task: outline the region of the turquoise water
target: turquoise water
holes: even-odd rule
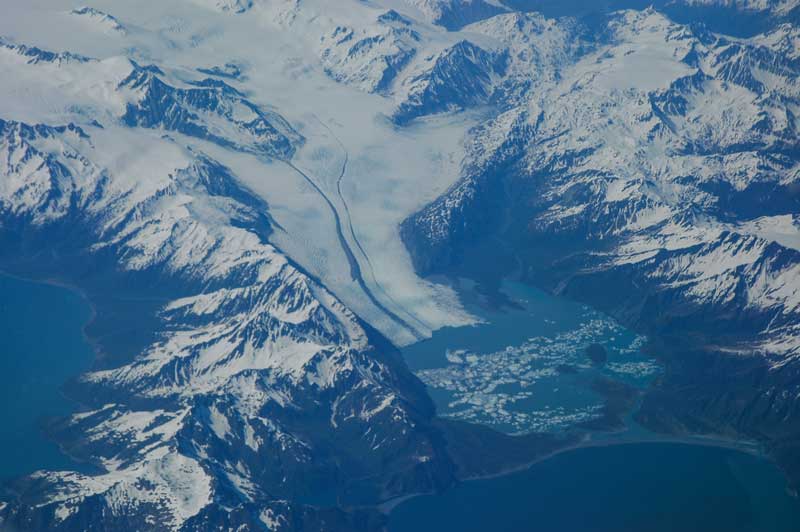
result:
[[[487,304],[469,284],[463,283],[459,291],[468,310],[484,322],[478,325],[437,330],[430,339],[404,348],[403,354],[409,366],[425,383],[441,415],[466,421],[483,424],[508,433],[539,431],[558,432],[598,417],[604,402],[594,386],[598,379],[606,379],[639,388],[645,388],[660,371],[659,366],[639,350],[645,339],[627,330],[611,319],[579,303],[551,295],[520,283],[506,282],[502,288],[510,303],[499,307]],[[592,344],[601,344],[608,354],[608,362],[601,367],[593,365],[585,350]]]
[[[800,530],[800,503],[786,493],[786,480],[772,463],[749,454],[729,449],[668,443],[629,443],[571,450],[534,465],[531,469],[506,476],[463,483],[439,495],[413,498],[398,506],[390,515],[390,532],[490,531],[503,532],[795,532]],[[491,306],[467,283],[459,291],[468,309],[485,322],[477,326],[441,329],[431,339],[403,349],[408,364],[426,384],[441,415],[493,427],[506,432],[553,431],[567,430],[593,417],[603,400],[591,384],[601,378],[643,389],[661,372],[659,366],[639,349],[645,340],[588,307],[509,281],[501,288],[513,305]],[[631,437],[646,431],[627,418],[628,430],[620,434],[594,434],[594,440]],[[592,343],[602,345],[608,356],[606,365],[594,365],[585,352]]]
[[[587,448],[566,452],[534,465],[531,469],[503,477],[466,482],[436,496],[424,496],[411,499],[398,506],[390,515],[390,532],[439,532],[449,530],[464,532],[718,532],[795,532],[800,529],[800,502],[786,493],[786,480],[773,465],[763,459],[731,449],[660,443],[649,443]]]
[[[44,437],[42,425],[47,419],[68,414],[76,406],[62,396],[61,389],[65,381],[88,369],[94,354],[83,336],[82,329],[92,314],[88,304],[80,295],[61,287],[25,281],[0,275],[0,406],[0,479],[6,479],[30,473],[39,469],[64,469],[73,466],[72,461],[60,452],[56,445]]]
[[[502,287],[502,293],[508,297],[508,304],[499,306],[487,304],[470,281],[462,281],[458,291],[467,310],[483,322],[475,326],[449,327],[437,330],[430,339],[403,348],[403,354],[412,370],[440,367],[445,361],[444,354],[446,349],[467,349],[480,353],[495,351],[511,345],[519,345],[532,336],[543,336],[554,337],[560,333],[568,333],[587,321],[588,316],[597,315],[586,306],[564,298],[552,296],[536,288],[515,282],[505,282]],[[627,333],[627,339],[632,340],[634,335]]]

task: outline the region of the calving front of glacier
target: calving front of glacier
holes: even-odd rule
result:
[[[514,270],[523,280],[590,303],[684,357],[666,360],[672,380],[645,397],[644,420],[661,430],[752,438],[755,432],[786,467],[799,442],[795,407],[800,301],[797,114],[800,109],[797,2],[669,2],[670,9],[720,6],[760,17],[770,28],[759,35],[732,37],[674,21],[652,8],[581,18],[548,18],[532,11],[538,2],[486,0],[222,0],[98,1],[87,7],[64,0],[9,1],[0,23],[0,125],[0,270],[64,282],[84,290],[97,310],[98,361],[68,389],[85,408],[49,428],[57,442],[96,472],[38,472],[14,483],[15,497],[0,504],[0,526],[30,530],[151,529],[377,530],[386,525],[379,504],[415,493],[441,490],[458,479],[500,472],[577,441],[573,435],[530,434],[516,438],[438,418],[425,387],[407,368],[397,349],[444,327],[474,323],[453,290],[423,275],[481,271],[490,286]],[[509,378],[506,362],[525,365],[528,346],[422,375],[429,384],[445,383],[467,400],[481,382],[470,371]],[[665,413],[659,400],[683,380],[691,391]],[[141,334],[114,334],[112,323],[127,322]],[[713,379],[738,377],[730,392]]]
[[[703,26],[678,24],[652,7],[641,11],[622,11],[583,21],[575,30],[574,50],[550,80],[537,77],[534,91],[527,68],[530,50],[548,50],[523,31],[526,15],[500,15],[469,27],[502,39],[511,51],[505,79],[489,91],[504,104],[496,115],[471,131],[462,179],[443,196],[404,222],[403,234],[420,272],[461,274],[476,270],[493,280],[517,271],[525,281],[595,306],[647,337],[669,369],[655,391],[646,397],[637,419],[656,430],[672,433],[698,432],[759,441],[781,462],[796,485],[799,473],[793,460],[798,451],[797,373],[800,351],[800,252],[797,248],[800,168],[797,121],[799,64],[796,24],[776,22],[763,34],[733,37],[713,33]],[[488,262],[487,248],[501,255]]]
[[[17,484],[17,503],[3,505],[3,526],[27,529],[193,529],[215,527],[370,528],[380,515],[305,505],[318,492],[349,490],[351,503],[373,504],[405,493],[405,485],[425,490],[448,483],[453,469],[440,441],[430,434],[431,406],[420,385],[403,366],[394,347],[340,302],[343,298],[401,341],[426,333],[431,325],[417,321],[410,332],[388,315],[408,311],[390,296],[393,287],[379,282],[367,251],[376,243],[358,233],[358,200],[346,204],[345,187],[366,175],[397,171],[394,165],[381,169],[362,151],[392,126],[375,122],[374,108],[355,118],[368,120],[364,137],[337,135],[336,115],[299,103],[310,94],[275,102],[259,99],[272,92],[290,97],[292,86],[311,86],[283,68],[299,61],[284,49],[279,63],[242,44],[265,30],[264,21],[232,18],[187,1],[145,9],[104,5],[103,13],[54,5],[14,5],[3,29],[2,63],[15,77],[2,85],[2,165],[3,264],[10,272],[59,279],[78,286],[96,303],[99,323],[137,300],[147,316],[125,316],[148,331],[131,345],[112,338],[101,340],[102,358],[70,391],[87,409],[52,429],[71,455],[95,464],[100,473],[39,472]],[[433,323],[463,322],[446,291],[417,279],[392,227],[425,200],[405,193],[383,224],[374,224],[379,236],[392,240],[406,262],[393,260],[411,281],[395,276],[403,297],[420,298],[420,316]],[[220,23],[234,36],[242,23],[242,40],[215,54],[198,52],[202,32],[221,32]],[[205,75],[226,64],[240,65],[240,79]],[[368,277],[356,279],[343,247],[358,250],[356,266]],[[334,213],[342,218],[344,244],[329,232]],[[257,87],[266,77],[285,85],[252,92],[243,80]],[[80,23],[82,30],[55,35],[46,28]],[[317,93],[338,85],[321,72],[308,74],[324,84]],[[441,166],[434,143],[421,163]],[[127,30],[107,32],[109,20],[115,20]],[[60,257],[44,264],[35,258],[43,254]],[[347,118],[352,105],[336,110]],[[413,146],[412,140],[399,138],[398,145]],[[147,27],[153,15],[158,27]],[[344,102],[355,89],[339,96]]]
[[[797,212],[798,138],[794,114],[798,104],[795,28],[787,24],[748,40],[727,38],[676,24],[654,10],[613,14],[603,28],[605,41],[586,41],[589,51],[563,70],[559,79],[545,84],[475,131],[468,157],[467,174],[450,192],[410,219],[405,226],[419,268],[432,271],[458,260],[459,249],[494,231],[506,211],[504,238],[516,239],[511,248],[526,256],[536,240],[550,248],[551,257],[530,266],[534,270],[561,256],[563,272],[552,268],[549,278],[614,274],[622,269],[655,296],[680,299],[660,304],[657,311],[691,313],[691,306],[715,308],[708,320],[750,320],[742,350],[758,350],[782,364],[800,349],[796,328],[800,289],[797,250],[792,238],[768,238],[764,227],[780,223],[783,231],[798,233],[791,216]],[[574,241],[547,244],[547,239],[562,239],[567,235]],[[778,336],[784,336],[783,349],[775,350]],[[740,309],[732,315],[722,309],[729,306]],[[507,38],[514,44],[516,34],[509,32]],[[517,192],[505,198],[509,188]]]

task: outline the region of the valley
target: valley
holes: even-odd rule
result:
[[[92,471],[42,459],[43,470],[23,475],[0,504],[0,528],[59,531],[148,529],[185,532],[218,529],[369,532],[402,526],[404,509],[420,504],[431,526],[477,489],[464,480],[493,477],[537,463],[530,471],[497,479],[495,509],[509,501],[508,526],[520,527],[536,507],[508,493],[547,490],[556,463],[570,486],[592,477],[580,501],[611,529],[628,513],[620,501],[664,482],[663,503],[684,504],[676,472],[719,487],[719,507],[734,506],[741,513],[709,514],[716,522],[760,529],[784,523],[764,521],[764,508],[791,521],[794,510],[766,456],[785,473],[791,490],[800,485],[800,164],[798,134],[800,51],[796,0],[739,2],[681,0],[653,6],[621,1],[564,15],[573,3],[479,0],[147,0],[135,3],[101,0],[80,9],[67,0],[10,1],[0,27],[0,130],[0,269],[25,278],[54,280],[80,289],[96,313],[84,332],[97,357],[79,369],[85,346],[66,341],[59,354],[78,374],[54,364],[45,403],[62,390],[82,406],[47,422],[47,435]],[[724,450],[677,446],[675,442],[715,442],[760,453],[758,459]],[[627,484],[616,491],[603,484],[594,456]],[[689,509],[686,527],[710,525],[697,510]],[[17,418],[29,428],[41,417],[34,407]],[[638,466],[626,469],[620,460],[627,450]],[[492,523],[490,514],[472,514],[473,523]]]

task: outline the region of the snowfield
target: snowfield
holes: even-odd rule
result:
[[[449,289],[423,281],[416,275],[396,229],[401,221],[443,192],[458,178],[463,151],[462,137],[475,118],[461,117],[439,120],[419,133],[399,130],[388,120],[396,104],[390,99],[361,94],[362,83],[342,84],[332,79],[316,48],[326,34],[347,23],[364,31],[383,26],[376,20],[386,9],[306,4],[301,11],[293,2],[220,3],[174,1],[138,7],[112,4],[104,11],[130,28],[126,35],[98,36],[80,29],[88,20],[77,20],[65,1],[62,8],[50,2],[11,7],[13,15],[0,22],[0,34],[12,43],[32,43],[48,49],[67,50],[93,57],[85,63],[72,60],[30,65],[6,47],[9,62],[28,66],[19,70],[20,78],[2,86],[5,118],[52,124],[97,122],[112,125],[140,95],[141,89],[116,90],[137,65],[156,64],[161,71],[156,77],[184,91],[207,76],[202,72],[233,63],[242,73],[237,79],[225,78],[225,83],[247,95],[247,104],[277,110],[306,141],[293,162],[316,182],[344,218],[345,236],[375,297],[412,326],[397,325],[369,300],[350,274],[348,260],[334,234],[330,205],[295,170],[280,162],[241,155],[240,151],[199,145],[199,149],[220,151],[219,162],[240,169],[239,179],[276,209],[270,213],[282,228],[274,241],[364,318],[401,345],[428,334],[437,327],[469,323]],[[214,120],[212,133],[244,147],[247,133]],[[456,40],[436,33],[418,45],[417,55],[424,55],[426,46],[436,53]],[[250,109],[230,109],[240,121],[248,121]],[[66,29],[59,37],[43,30],[53,24]],[[94,25],[105,28],[108,21],[91,13]],[[197,140],[181,139],[181,144],[190,145]],[[338,179],[347,158],[346,173]],[[171,129],[168,123],[152,126]],[[256,51],[249,44],[261,43]]]

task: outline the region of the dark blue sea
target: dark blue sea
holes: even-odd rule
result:
[[[642,443],[586,448],[566,452],[538,463],[528,470],[502,477],[465,482],[439,496],[423,496],[411,499],[398,506],[390,515],[390,532],[769,532],[795,532],[800,529],[800,501],[786,493],[786,479],[769,461],[755,456],[730,449],[667,443]]]
[[[800,532],[800,500],[789,495],[785,478],[770,460],[730,448],[672,443],[632,443],[656,437],[626,417],[627,429],[619,434],[594,433],[592,441],[616,440],[617,444],[570,450],[540,462],[528,470],[501,477],[465,482],[439,495],[417,496],[399,505],[390,515],[390,532]],[[489,305],[468,285],[459,288],[467,309],[483,321],[479,325],[438,330],[427,340],[402,349],[408,364],[426,384],[441,415],[490,426],[504,432],[563,431],[591,416],[601,399],[590,386],[596,378],[610,379],[644,390],[660,373],[659,365],[640,349],[645,341],[613,320],[584,306],[510,281],[503,286],[509,305]],[[589,343],[603,346],[609,359],[603,366],[590,363],[584,351]]]
[[[63,287],[25,281],[0,274],[0,480],[27,474],[40,469],[64,469],[75,465],[44,434],[43,427],[48,419],[68,414],[77,406],[62,395],[62,386],[71,378],[88,369],[94,355],[83,334],[83,328],[91,316],[91,307],[79,294]]]

